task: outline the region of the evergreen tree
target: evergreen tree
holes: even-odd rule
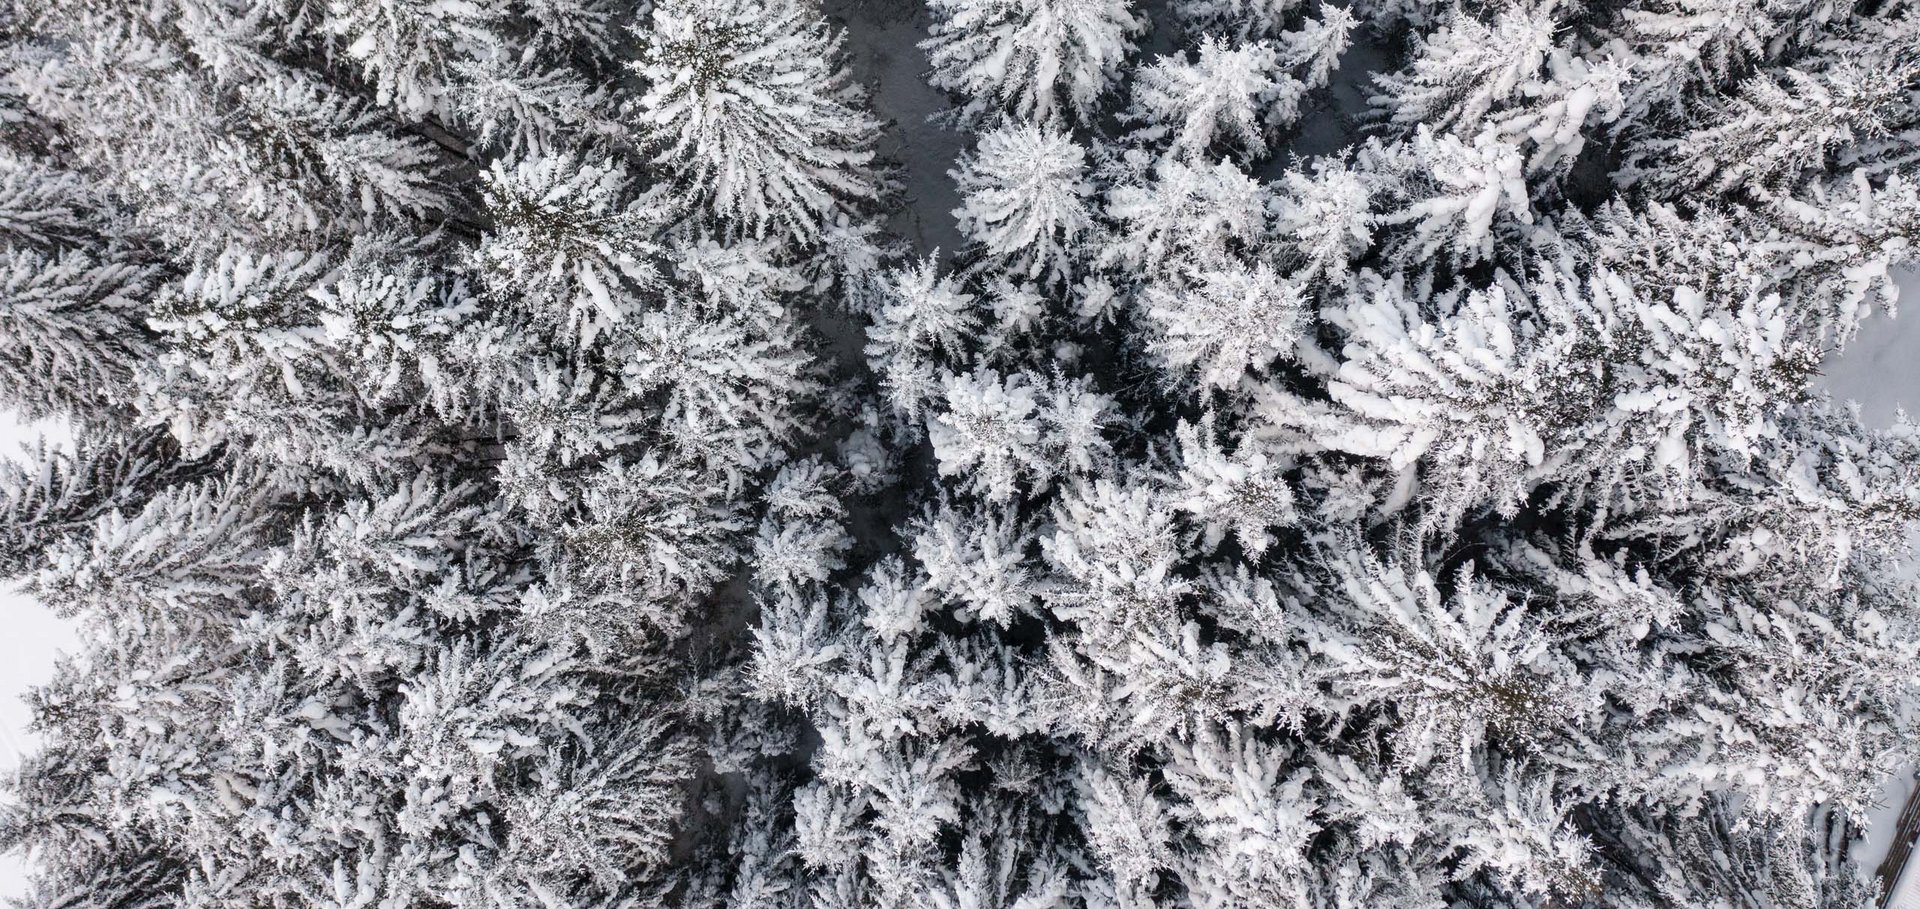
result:
[[[641,141],[659,149],[656,160],[679,176],[685,196],[706,206],[713,215],[762,237],[775,233],[809,244],[837,217],[878,198],[882,182],[873,168],[873,147],[880,125],[864,111],[864,95],[839,61],[840,41],[813,9],[793,0],[677,0],[654,7],[646,52],[633,66],[650,88],[633,106]]]
[[[1084,150],[1063,134],[1031,126],[1000,129],[983,135],[976,153],[964,159],[953,177],[964,198],[964,206],[953,213],[963,229],[1002,269],[1021,279],[1059,281],[1071,276],[1068,250],[1092,222],[1085,200],[1092,188],[1085,182],[1086,158]]]
[[[1001,111],[1025,120],[1046,125],[1089,120],[1134,45],[1133,37],[1147,25],[1124,0],[938,0],[930,5],[937,18],[929,39],[922,43],[934,68],[932,85],[966,97],[965,114],[976,119]]]

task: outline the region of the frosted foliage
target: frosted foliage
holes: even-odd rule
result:
[[[50,255],[29,249],[9,249],[0,261],[0,336],[8,340],[5,353],[0,353],[0,377],[5,377],[5,402],[32,417],[62,411],[85,412],[107,402],[114,388],[124,388],[129,371],[128,356],[146,347],[136,329],[137,299],[147,289],[150,271],[130,264],[95,261],[83,251]]]
[[[1739,95],[1716,106],[1704,124],[1679,138],[1646,142],[1643,147],[1647,163],[1629,170],[1627,177],[1667,196],[1698,189],[1722,192],[1739,189],[1758,194],[1792,192],[1811,174],[1821,172],[1838,156],[1871,148],[1879,138],[1903,127],[1913,114],[1912,105],[1900,88],[1907,70],[1887,71],[1844,56],[1825,72],[1811,73],[1794,69],[1754,75],[1741,87]]]
[[[1490,25],[1461,14],[1427,38],[1407,75],[1390,74],[1377,79],[1381,92],[1372,102],[1389,109],[1393,123],[1402,127],[1422,126],[1437,131],[1450,129],[1471,136],[1495,106],[1515,96],[1537,73],[1552,42],[1554,23],[1542,9],[1534,11],[1518,6],[1503,11]]]
[[[1014,496],[1017,480],[1048,468],[1039,448],[1042,430],[1037,415],[1039,404],[1033,389],[1023,376],[1016,376],[1011,384],[995,375],[955,377],[946,382],[946,411],[931,420],[928,431],[944,473],[951,475],[978,472],[978,481],[991,497],[1004,500]]]
[[[1513,146],[1495,140],[1484,133],[1470,144],[1451,133],[1436,134],[1422,125],[1408,146],[1393,149],[1394,156],[1404,156],[1387,167],[1418,169],[1408,205],[1385,216],[1388,223],[1410,223],[1414,229],[1408,241],[1408,255],[1421,259],[1445,251],[1456,261],[1469,264],[1487,257],[1493,248],[1495,227],[1507,218],[1522,224],[1532,223],[1533,213],[1523,174],[1523,160]]]
[[[1162,58],[1138,74],[1134,97],[1142,112],[1137,116],[1169,134],[1169,148],[1180,154],[1202,156],[1224,139],[1259,156],[1267,151],[1266,132],[1269,125],[1285,121],[1283,100],[1298,92],[1298,85],[1279,71],[1279,53],[1263,42],[1233,47],[1211,36],[1201,43],[1196,61]]]
[[[1102,261],[1118,261],[1147,274],[1174,269],[1183,262],[1225,259],[1234,245],[1261,242],[1268,232],[1268,219],[1259,185],[1241,171],[1225,161],[1212,166],[1196,166],[1171,158],[1162,158],[1152,170],[1113,188],[1107,202],[1107,217],[1118,224],[1111,243],[1099,253]]]
[[[969,483],[991,499],[1003,501],[1013,497],[1020,486],[1045,488],[1058,474],[1091,471],[1097,466],[1103,444],[1099,434],[1110,402],[1104,396],[1087,391],[1081,382],[1043,379],[1028,372],[1005,376],[982,372],[945,379],[945,411],[930,417],[927,430],[943,475],[967,475]]]
[[[45,248],[84,239],[88,234],[84,216],[94,206],[93,189],[76,175],[10,155],[0,155],[0,234],[6,238],[10,248]]]
[[[326,343],[354,361],[360,387],[371,400],[391,403],[425,390],[446,401],[441,364],[448,338],[475,307],[465,282],[441,286],[430,276],[414,272],[388,273],[367,268],[345,268],[337,282],[317,288],[312,296],[321,308],[319,319],[326,332]]]
[[[1119,73],[1123,60],[1133,49],[1133,37],[1147,25],[1125,0],[935,0],[930,5],[935,17],[930,38],[922,43],[933,67],[932,85],[968,97],[967,112],[980,116],[998,109],[1027,120],[1045,124],[1087,119]]]
[[[345,205],[371,217],[385,212],[416,215],[445,208],[448,202],[437,182],[432,152],[420,141],[384,133],[378,129],[381,117],[361,103],[329,93],[318,84],[284,77],[241,88],[241,103],[261,141],[291,151],[304,170],[316,171],[335,187]]]
[[[1247,41],[1233,45],[1213,35],[1201,39],[1194,60],[1183,54],[1161,57],[1138,73],[1129,118],[1143,123],[1139,137],[1166,143],[1176,155],[1206,160],[1218,149],[1232,148],[1255,159],[1268,153],[1270,135],[1295,123],[1310,92],[1327,84],[1349,42],[1354,21],[1344,10],[1334,8],[1299,30],[1280,34],[1275,41]]]
[[[475,124],[475,138],[484,145],[504,147],[512,157],[562,153],[567,149],[561,137],[580,130],[604,130],[608,128],[604,91],[590,90],[587,80],[574,72],[550,72],[526,61],[489,61],[462,69],[463,83],[452,93],[457,118]]]
[[[1320,87],[1329,83],[1344,54],[1353,44],[1354,32],[1359,24],[1350,11],[1342,7],[1323,7],[1316,18],[1305,21],[1299,29],[1279,36],[1283,62],[1299,72],[1301,81],[1308,87]]]
[[[630,317],[637,307],[630,286],[644,287],[656,278],[646,256],[655,251],[651,239],[654,226],[641,206],[626,199],[628,178],[624,168],[611,163],[599,165],[550,156],[524,161],[511,169],[497,163],[487,177],[487,200],[495,228],[479,252],[487,270],[496,274],[495,282],[518,291],[537,318],[589,345],[598,334]]]
[[[816,0],[0,0],[0,412],[70,436],[0,458],[0,577],[75,629],[77,649],[24,696],[40,744],[0,784],[0,858],[29,865],[23,908],[84,909],[1871,909],[1883,887],[1864,853],[1889,779],[1920,763],[1920,588],[1909,566],[1920,509],[1920,425],[1871,425],[1827,395],[1820,373],[1896,312],[1920,247],[1920,20],[1907,2],[1624,0],[1620,3],[1230,0],[934,0],[921,17]]]
[[[1030,125],[1000,129],[982,136],[976,153],[965,158],[952,176],[963,195],[963,206],[954,212],[960,228],[992,256],[1007,260],[1007,269],[1028,278],[1064,279],[1069,273],[1068,250],[1091,225],[1085,151],[1066,134]]]
[[[655,6],[644,55],[632,67],[649,87],[635,102],[634,118],[642,140],[658,150],[653,162],[669,167],[713,215],[759,237],[775,233],[810,242],[849,204],[873,199],[879,188],[869,166],[879,125],[864,109],[864,94],[839,62],[839,42],[814,10],[789,0],[675,0]]]
[[[1192,515],[1202,525],[1205,545],[1218,546],[1229,534],[1247,551],[1258,556],[1274,543],[1273,529],[1296,522],[1295,497],[1278,463],[1251,444],[1242,443],[1241,450],[1228,454],[1211,436],[1212,426],[1182,425],[1177,434],[1181,452],[1178,507]]]
[[[446,112],[449,92],[448,70],[460,61],[485,58],[506,51],[492,29],[504,18],[505,10],[489,2],[422,2],[418,0],[334,0],[326,5],[324,28],[343,42],[346,58],[358,64],[374,85],[376,102],[414,118]]]
[[[1263,371],[1270,362],[1288,352],[1301,331],[1304,318],[1304,290],[1276,276],[1264,262],[1250,269],[1231,263],[1197,266],[1179,286],[1154,286],[1147,291],[1147,316],[1160,332],[1153,348],[1176,370],[1193,370],[1202,386],[1232,388],[1249,372]]]
[[[914,556],[928,571],[925,587],[966,604],[973,618],[1005,625],[1033,608],[1034,594],[1023,561],[1034,540],[1031,535],[993,515],[984,520],[942,511],[928,519],[914,540]]]
[[[1344,272],[1351,258],[1365,251],[1370,244],[1377,216],[1371,211],[1369,187],[1360,177],[1343,167],[1323,165],[1311,175],[1292,169],[1285,176],[1275,203],[1275,229],[1298,249],[1310,274],[1338,274]]]
[[[939,275],[937,263],[930,259],[910,268],[902,268],[887,277],[878,310],[873,314],[865,350],[869,362],[879,375],[886,402],[909,416],[916,416],[927,401],[939,393],[935,359],[940,352],[959,352],[978,323],[974,296],[963,291],[955,277]]]
[[[1289,15],[1299,4],[1290,0],[1181,0],[1172,7],[1191,33],[1198,35],[1225,34],[1241,40],[1271,37],[1283,28]]]

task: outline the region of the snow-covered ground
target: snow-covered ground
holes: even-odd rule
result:
[[[1904,406],[1910,413],[1920,417],[1920,274],[1902,282],[1906,316],[1892,317],[1877,312],[1862,327],[1858,337],[1848,348],[1829,358],[1825,366],[1824,386],[1838,399],[1855,401],[1862,406],[1863,417],[1869,424],[1883,427],[1892,424],[1896,408]]]
[[[0,587],[0,773],[9,773],[23,754],[33,749],[37,742],[29,726],[31,715],[22,697],[28,688],[50,677],[59,652],[75,649],[74,631],[62,620],[13,587]],[[64,435],[60,427],[43,424],[23,424],[11,414],[0,413],[0,457],[15,457],[22,445],[44,434],[54,438]],[[0,900],[24,896],[26,884],[25,857],[11,854],[0,857]]]
[[[922,75],[931,67],[919,43],[928,37],[928,12],[924,3],[895,0],[828,0],[822,5],[829,20],[845,31],[847,56],[855,77],[870,89],[872,109],[891,124],[879,150],[884,158],[900,167],[897,176],[907,193],[906,206],[890,227],[893,234],[912,242],[916,254],[954,255],[964,242],[952,212],[961,205],[957,188],[947,175],[966,143],[966,134],[929,119],[952,108],[946,94],[928,84]]]

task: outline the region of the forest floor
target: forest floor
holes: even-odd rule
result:
[[[949,173],[967,142],[963,132],[934,121],[935,116],[953,109],[947,94],[927,84],[928,58],[920,43],[928,37],[929,14],[926,4],[917,0],[825,0],[823,7],[829,21],[845,31],[847,55],[856,80],[867,87],[874,112],[889,124],[879,150],[883,158],[899,167],[898,178],[904,188],[904,205],[888,225],[891,235],[910,243],[917,257],[938,251],[945,259],[957,252],[964,242],[953,213],[961,201]]]

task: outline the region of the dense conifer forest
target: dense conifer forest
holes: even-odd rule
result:
[[[43,746],[4,783],[0,843],[40,869],[25,909],[1867,909],[1881,887],[1852,852],[1879,783],[1919,759],[1920,607],[1904,533],[1920,515],[1920,428],[1873,429],[1815,387],[1821,361],[1897,300],[1893,278],[1920,254],[1920,12],[1911,0],[733,0],[0,0],[0,408],[73,426],[75,440],[0,466],[0,572],[79,627],[85,646],[30,696]]]

